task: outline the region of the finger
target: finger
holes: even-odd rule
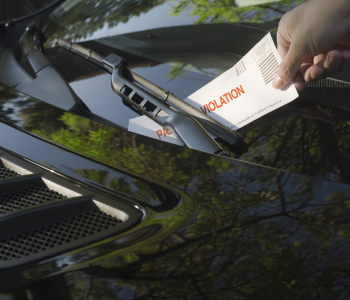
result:
[[[312,63],[304,63],[300,68],[299,72],[304,80],[309,83],[314,83],[318,81],[322,76],[324,72],[323,68],[319,66],[311,64]]]
[[[305,87],[305,82],[303,78],[302,77],[299,72],[298,72],[295,77],[294,76],[293,82],[297,91],[302,91]]]
[[[320,54],[316,56],[315,56],[313,60],[313,64],[316,65],[320,64],[322,62],[326,59],[326,54]]]
[[[325,78],[338,71],[342,61],[342,54],[340,51],[336,50],[330,50],[326,56],[325,60],[319,62],[317,65],[323,68],[324,70],[323,76],[321,77]]]
[[[309,68],[314,65],[313,60],[313,59],[314,58],[310,57],[306,59],[302,64],[299,69],[299,73],[304,80],[305,81],[304,77],[307,70]]]
[[[342,60],[340,65],[338,69],[338,71],[349,70],[350,70],[350,51],[346,50],[342,51]]]
[[[348,33],[343,37],[344,38],[337,43],[345,48],[345,49],[349,49],[350,51],[350,32],[348,32]]]
[[[277,73],[272,83],[272,85],[275,89],[279,89],[283,90],[293,79],[296,75],[302,62],[307,58],[300,55],[300,53],[291,45],[287,53],[283,59],[277,71]]]
[[[284,46],[279,42],[277,46],[277,49],[282,59],[287,55],[289,48],[290,47],[286,47]]]

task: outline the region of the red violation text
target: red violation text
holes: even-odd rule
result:
[[[206,114],[216,110],[224,106],[224,104],[229,104],[230,101],[237,98],[243,94],[245,94],[245,93],[241,85],[240,86],[233,89],[220,97],[219,100],[215,100],[215,99],[206,104],[202,107],[200,107],[201,111]]]

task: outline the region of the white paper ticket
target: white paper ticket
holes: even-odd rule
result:
[[[276,73],[281,60],[270,33],[259,42],[233,67],[194,93],[184,100],[193,106],[230,128],[235,130],[244,126],[264,115],[290,102],[299,96],[293,83],[282,91],[274,89],[271,83]],[[129,125],[129,130],[134,132],[152,137],[158,137],[156,135],[150,136],[140,125],[137,131],[134,131],[135,123],[141,122],[148,117],[142,116],[143,117],[130,120]],[[163,130],[162,127],[155,123],[157,130]],[[157,138],[162,140],[162,136]],[[176,140],[175,136],[172,140]]]
[[[184,145],[182,141],[178,140],[176,136],[164,128],[159,125],[151,119],[145,116],[141,116],[129,120],[129,123],[128,130],[132,132],[144,135],[152,138],[179,145]]]

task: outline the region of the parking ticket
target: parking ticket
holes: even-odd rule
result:
[[[238,63],[218,77],[185,99],[185,101],[204,113],[215,119],[224,125],[234,130],[238,129],[266,114],[290,102],[299,96],[293,83],[292,83],[283,90],[277,90],[272,87],[272,82],[282,59],[281,59],[275,46],[270,33],[268,33],[265,37],[256,44]],[[140,131],[136,132],[145,135],[150,136],[139,126]],[[135,125],[134,121],[130,120],[129,125],[129,130],[134,132],[130,127],[130,122]],[[155,123],[159,128],[156,130],[161,130],[161,126]],[[138,120],[142,121],[143,116]]]

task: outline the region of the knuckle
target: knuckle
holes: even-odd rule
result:
[[[279,25],[284,25],[287,21],[288,23],[289,18],[291,15],[291,11],[289,11],[285,13],[280,20]]]
[[[278,73],[280,77],[284,78],[285,79],[290,77],[291,71],[289,67],[288,67],[284,61],[282,61],[280,65]]]

